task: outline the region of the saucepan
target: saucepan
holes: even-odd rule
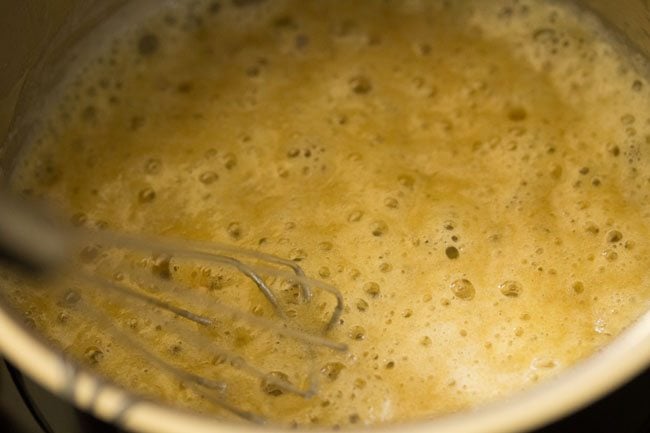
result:
[[[0,144],[0,182],[9,173],[23,137],[29,133],[34,120],[27,109],[32,106],[55,85],[65,72],[65,64],[75,55],[70,48],[82,40],[104,21],[133,7],[155,7],[157,2],[139,0],[5,0],[0,5]],[[549,381],[507,399],[472,410],[432,420],[375,428],[373,432],[497,433],[520,432],[540,427],[576,411],[601,398],[632,379],[650,366],[650,312],[631,326],[603,350]],[[63,400],[120,431],[168,433],[187,432],[272,432],[274,428],[231,424],[150,401],[141,400],[126,390],[113,385],[86,369],[69,361],[26,326],[14,311],[0,303],[0,354],[22,375],[45,390],[54,398]],[[638,53],[640,61],[650,54],[650,3],[646,0],[583,0],[578,6],[590,9],[610,27],[613,34]],[[649,413],[650,390],[647,391],[646,408]]]

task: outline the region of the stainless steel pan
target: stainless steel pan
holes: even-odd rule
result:
[[[24,137],[38,120],[30,117],[25,109],[45,95],[65,70],[65,59],[74,55],[73,46],[108,18],[127,11],[130,7],[155,7],[158,2],[143,0],[4,0],[0,5],[0,143],[0,182],[10,169],[15,155]],[[469,412],[456,414],[436,420],[372,429],[373,433],[394,431],[455,433],[527,431],[573,412],[606,394],[632,378],[650,365],[650,312],[601,352],[563,373],[557,378],[503,401]],[[24,327],[11,310],[0,305],[0,352],[23,372],[45,388],[106,421],[139,432],[252,432],[260,427],[226,425],[216,420],[170,408],[159,404],[137,400],[127,392],[106,383],[91,373],[68,362]],[[594,10],[612,30],[639,54],[640,59],[650,55],[650,0],[582,0],[579,5]]]

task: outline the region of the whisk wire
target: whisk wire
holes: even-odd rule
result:
[[[253,403],[228,396],[229,383],[250,383],[250,378],[258,382],[263,391],[275,395],[276,388],[307,399],[318,392],[318,373],[313,367],[303,378],[297,377],[307,367],[314,366],[320,348],[342,353],[348,348],[345,344],[330,339],[327,334],[340,320],[343,309],[343,296],[334,286],[308,278],[296,262],[271,255],[224,244],[163,239],[110,231],[66,226],[39,206],[34,206],[0,190],[0,233],[10,233],[0,240],[0,255],[13,264],[38,271],[44,276],[61,276],[90,291],[88,299],[81,304],[96,324],[123,344],[134,349],[149,363],[188,384],[201,395],[238,417],[257,423],[265,423],[265,414],[247,408]],[[275,319],[263,317],[263,308],[258,315],[225,303],[212,293],[204,293],[183,280],[183,274],[158,273],[135,264],[133,259],[139,257],[151,258],[158,255],[169,257],[169,261],[209,264],[206,270],[227,268],[252,283],[271,307]],[[184,320],[171,320],[164,324],[170,335],[156,336],[150,343],[155,343],[162,338],[178,338],[190,346],[185,357],[191,357],[200,370],[180,368],[177,357],[171,361],[164,355],[142,343],[147,331],[133,333],[121,328],[121,323],[102,309],[128,312],[125,306],[131,302],[155,308],[137,308],[139,317],[152,316],[154,321],[161,319],[158,311],[165,311]],[[272,338],[262,338],[244,351],[249,354],[274,352],[289,357],[269,364],[291,370],[296,385],[279,374],[249,362],[233,348],[238,348],[235,332],[252,332],[249,327],[261,333],[272,333]],[[301,343],[278,350],[278,345],[286,338]],[[90,246],[104,253],[87,256],[79,253]],[[190,327],[191,322],[204,327],[206,332],[198,332]],[[238,322],[246,326],[228,330]],[[317,297],[315,290],[332,298]],[[238,290],[246,287],[236,278]],[[273,289],[276,283],[282,287],[282,293]],[[306,311],[305,317],[296,317],[299,311]],[[236,292],[232,298],[240,303]],[[115,304],[111,304],[108,298],[115,298]],[[100,291],[92,295],[92,288]],[[235,375],[228,376],[226,369]]]

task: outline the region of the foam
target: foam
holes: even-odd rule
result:
[[[467,409],[535,385],[599,350],[650,306],[647,148],[650,135],[647,82],[591,17],[563,5],[538,1],[452,2],[336,2],[266,1],[198,2],[150,16],[116,37],[111,49],[87,59],[87,69],[62,90],[68,95],[46,114],[53,132],[44,131],[13,177],[15,189],[57,200],[84,224],[239,244],[299,261],[309,275],[318,276],[342,290],[347,305],[341,323],[330,336],[350,343],[348,355],[325,354],[317,361],[322,367],[322,392],[309,400],[244,388],[233,397],[279,422],[306,425],[376,424],[432,417]],[[124,350],[65,303],[51,303],[53,292],[16,291],[13,298],[33,323],[73,353],[90,359],[100,371],[131,387],[184,406],[225,416],[190,388],[157,372]],[[123,321],[166,348],[179,346],[159,332],[174,318],[136,318],[124,313]],[[251,295],[242,304],[252,311],[261,311],[260,300]]]

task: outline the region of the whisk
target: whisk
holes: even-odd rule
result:
[[[328,332],[338,324],[343,310],[343,297],[337,289],[323,282],[308,278],[296,262],[271,255],[228,245],[157,238],[62,224],[40,206],[35,206],[0,190],[0,259],[30,271],[28,275],[53,276],[71,286],[82,287],[81,296],[67,296],[121,345],[127,347],[144,360],[192,387],[196,392],[230,413],[252,422],[265,423],[267,417],[230,389],[246,384],[258,387],[257,391],[273,397],[285,393],[308,398],[318,393],[318,371],[314,363],[320,351],[346,352],[346,345],[328,338]],[[197,368],[188,368],[180,364],[173,355],[154,345],[150,347],[111,314],[106,313],[99,304],[118,313],[129,307],[138,314],[158,317],[167,313],[169,320],[165,324],[166,340],[173,338],[183,343],[184,350]],[[275,356],[271,371],[253,363],[249,357],[266,360]],[[265,335],[258,344],[251,344],[253,334]],[[224,285],[232,292],[221,297]]]

